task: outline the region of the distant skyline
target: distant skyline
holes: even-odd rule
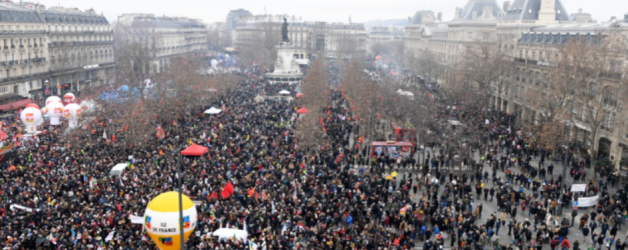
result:
[[[411,17],[419,10],[430,10],[436,13],[442,12],[444,21],[449,21],[454,17],[455,7],[463,7],[469,0],[443,0],[439,1],[417,0],[324,0],[269,0],[265,1],[253,0],[233,0],[229,1],[207,0],[154,1],[146,0],[109,0],[105,1],[87,0],[41,0],[38,2],[49,7],[60,5],[64,7],[76,7],[82,10],[93,8],[98,14],[103,13],[110,22],[115,22],[118,16],[127,13],[150,13],[160,16],[179,16],[200,19],[206,22],[224,22],[227,14],[231,10],[242,8],[251,11],[254,15],[261,14],[286,14],[309,21],[348,22],[350,16],[353,22],[363,22],[375,20],[398,19]],[[621,19],[628,10],[628,1],[606,0],[561,0],[570,14],[574,13],[581,9],[585,12],[592,14],[593,19],[599,21],[608,21],[612,15]],[[499,7],[503,4],[504,0],[498,0]]]

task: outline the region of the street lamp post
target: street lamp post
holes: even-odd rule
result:
[[[182,181],[181,164],[180,159],[177,164],[178,186],[178,193],[179,213],[179,221],[180,241],[180,248],[181,250],[185,250],[184,226],[183,217],[182,196]]]
[[[573,123],[573,119],[574,99],[575,98],[574,93],[575,90],[572,90],[572,97],[570,110],[569,127],[567,136],[566,141],[565,149],[565,153],[563,161],[563,170],[562,174],[561,185],[564,186],[565,184],[567,170],[568,164],[569,144],[572,130]],[[560,193],[560,198],[559,202],[560,206],[560,210],[559,210],[562,214],[562,211],[565,205],[562,201],[563,201],[564,195],[564,191],[563,189]],[[562,190],[562,187],[558,187],[561,188]]]

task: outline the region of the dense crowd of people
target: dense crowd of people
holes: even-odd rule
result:
[[[627,216],[628,197],[625,190],[610,192],[615,175],[604,176],[595,182],[587,180],[585,165],[572,160],[570,174],[574,182],[589,184],[585,196],[600,195],[598,206],[584,212],[570,206],[573,195],[560,177],[554,178],[554,163],[544,164],[551,156],[549,152],[535,149],[515,132],[514,117],[498,111],[486,112],[478,105],[465,105],[442,98],[437,104],[433,119],[444,120],[454,118],[470,125],[464,145],[434,143],[428,152],[419,152],[398,160],[385,153],[365,158],[364,149],[354,147],[356,126],[346,116],[346,101],[339,91],[331,90],[332,102],[321,114],[327,114],[325,129],[331,146],[315,151],[300,148],[293,128],[298,121],[296,102],[280,98],[255,99],[259,94],[276,93],[282,89],[294,90],[291,86],[266,84],[258,72],[233,73],[239,77],[238,87],[203,105],[194,106],[171,121],[160,124],[166,136],[147,140],[141,148],[130,148],[106,135],[106,130],[117,130],[124,125],[99,114],[95,119],[99,124],[67,134],[60,128],[40,134],[30,141],[21,141],[16,137],[23,127],[17,117],[5,119],[6,143],[17,142],[14,158],[2,160],[0,168],[0,246],[9,249],[155,249],[141,226],[130,222],[129,215],[142,216],[148,201],[160,193],[177,189],[177,166],[182,168],[183,193],[198,201],[198,225],[187,243],[188,249],[250,249],[250,244],[243,240],[213,238],[210,233],[222,227],[244,229],[259,249],[438,249],[443,247],[461,249],[540,249],[544,246],[565,249],[583,249],[589,246],[625,249],[625,237],[618,233]],[[182,157],[179,153],[193,142],[209,148],[209,153],[200,157]],[[129,167],[120,175],[110,175],[110,168],[117,163],[128,163]],[[203,110],[212,106],[226,107],[220,115],[203,115]],[[228,197],[216,196],[229,181],[236,191]],[[483,217],[484,206],[493,202],[498,209]],[[586,240],[571,240],[576,224]],[[67,136],[75,136],[80,143],[67,144]],[[420,84],[418,91],[431,92],[431,87]],[[562,215],[560,204],[565,206],[571,217]],[[508,238],[499,235],[500,228],[508,231]],[[101,104],[105,109],[124,104]],[[464,152],[459,159],[449,152]],[[367,167],[369,160],[375,168]],[[106,239],[114,231],[112,240]]]

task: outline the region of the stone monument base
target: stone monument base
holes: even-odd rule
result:
[[[277,59],[276,59],[274,71],[265,75],[266,79],[272,84],[283,83],[294,84],[298,84],[302,81],[303,74],[300,69],[299,65],[294,58],[294,54],[295,48],[291,43],[287,42],[282,42],[276,46],[277,52]]]

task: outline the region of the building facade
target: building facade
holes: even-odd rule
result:
[[[41,99],[48,95],[65,93],[71,91],[80,91],[81,87],[87,87],[93,84],[103,83],[114,64],[113,56],[111,30],[107,20],[101,15],[96,14],[93,10],[81,11],[77,9],[67,9],[60,7],[47,8],[43,5],[24,2],[19,3],[4,2],[0,4],[0,38],[2,53],[0,57],[0,100],[21,98]]]
[[[151,70],[153,72],[160,72],[163,68],[168,66],[172,58],[189,55],[202,55],[207,49],[207,30],[204,24],[199,20],[180,17],[157,17],[152,14],[126,14],[119,17],[115,29],[120,34],[115,35],[122,40],[127,40],[150,44],[151,49],[154,54]]]
[[[233,45],[234,40],[233,39],[233,33],[239,22],[241,18],[243,18],[253,16],[251,12],[247,10],[243,9],[239,9],[235,10],[232,10],[228,13],[223,31],[229,46]]]
[[[239,18],[233,33],[233,44],[237,49],[248,48],[253,48],[256,46],[275,47],[281,38],[280,31],[285,17],[288,23],[288,36],[294,48],[294,54],[297,59],[311,58],[311,41],[312,29],[308,23],[304,22],[299,18],[280,15],[256,15]]]
[[[49,87],[52,94],[61,94],[72,91],[79,91],[84,88],[105,83],[108,79],[112,79],[113,69],[115,65],[113,46],[113,36],[111,26],[105,17],[98,14],[93,10],[81,11],[74,8],[52,7],[39,13],[45,21],[48,37],[48,48],[50,59],[50,75],[48,84],[44,88],[44,93]]]
[[[394,27],[373,27],[367,30],[366,48],[367,54],[373,55],[373,49],[375,46],[389,44],[396,41],[402,41],[404,32],[404,28]]]
[[[247,47],[258,46],[260,42],[265,43],[269,46],[273,46],[279,42],[281,26],[285,17],[289,25],[288,26],[288,36],[292,44],[295,48],[294,56],[298,59],[310,59],[316,55],[319,51],[326,51],[326,58],[347,57],[351,53],[365,54],[366,50],[366,31],[363,24],[346,23],[305,22],[300,18],[281,15],[256,15],[247,17],[240,18],[238,23],[233,33],[234,46],[239,49]],[[266,37],[266,33],[272,33],[271,37]]]
[[[9,97],[31,97],[31,93],[41,90],[42,84],[48,77],[49,72],[48,57],[48,46],[45,22],[38,13],[37,9],[43,7],[32,4],[26,5],[19,5],[6,2],[0,4],[0,33],[2,44],[2,54],[0,57],[0,97],[3,99],[13,99]]]
[[[499,90],[498,83],[493,83],[491,104],[497,109],[513,114],[517,114],[519,119],[532,123],[542,120],[545,112],[532,102],[530,95],[545,95],[550,77],[552,59],[561,57],[560,48],[569,44],[569,40],[583,38],[595,40],[596,33],[603,31],[618,33],[622,36],[628,35],[628,16],[622,20],[614,20],[604,23],[593,22],[590,15],[581,11],[569,16],[561,0],[515,0],[512,4],[507,0],[501,9],[494,0],[469,0],[465,8],[457,8],[453,20],[446,22],[440,22],[431,11],[420,11],[411,18],[405,28],[404,45],[406,68],[417,73],[415,65],[426,52],[434,56],[434,60],[449,71],[455,71],[463,62],[466,51],[470,44],[486,43],[497,48],[507,60],[511,60],[513,71],[502,79],[509,82],[506,91]],[[623,100],[611,91],[600,90],[597,97],[604,102],[604,109],[613,109],[609,116],[602,123],[592,143],[584,138],[592,132],[580,107],[585,106],[575,102],[573,140],[580,142],[592,152],[596,152],[610,159],[617,167],[628,166],[628,126],[616,120],[621,117],[626,117],[625,110],[612,108],[620,105]],[[596,84],[604,88],[622,83],[624,69],[628,66],[625,59],[620,55],[613,60],[610,72],[605,73]],[[442,77],[436,80],[446,85],[452,78]]]

